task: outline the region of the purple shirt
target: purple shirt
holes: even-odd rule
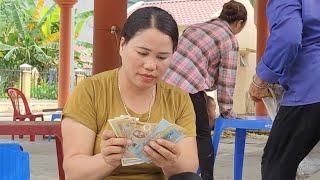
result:
[[[320,9],[320,0],[268,0],[267,13],[269,24],[270,35],[267,42],[266,49],[256,70],[259,77],[264,80],[270,83],[280,83],[286,90],[281,104],[285,106],[293,106],[310,104],[320,102]]]

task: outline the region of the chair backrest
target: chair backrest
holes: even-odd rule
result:
[[[0,175],[1,179],[12,180],[29,180],[30,178],[30,172],[29,155],[28,153],[21,150],[23,148],[16,148],[21,145],[16,144],[8,145],[9,144],[2,145],[0,142]]]
[[[23,151],[23,147],[19,144],[15,143],[0,143],[0,148],[5,148],[16,151]]]
[[[17,116],[22,115],[21,112],[21,108],[19,102],[20,102],[19,100],[21,99],[23,103],[25,111],[26,116],[27,115],[31,114],[31,112],[26,98],[24,94],[19,90],[15,88],[9,87],[11,88],[7,88],[7,93],[12,103],[14,111],[14,116]]]

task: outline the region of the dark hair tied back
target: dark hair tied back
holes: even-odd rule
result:
[[[166,11],[160,8],[156,7],[144,7],[146,8],[141,8],[133,12],[128,18],[123,27],[122,33],[121,36],[124,37],[126,42],[130,41],[135,35],[136,33],[150,28],[154,28],[167,35],[171,38],[173,45],[173,49],[174,51],[177,45],[179,36],[177,24],[173,17]]]
[[[245,23],[247,20],[247,12],[245,7],[243,4],[233,0],[231,0],[223,5],[223,8],[221,13],[219,17],[219,18],[224,20],[228,22],[228,23],[232,23],[236,21],[242,20]]]

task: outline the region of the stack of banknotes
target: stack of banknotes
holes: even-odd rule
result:
[[[138,118],[127,116],[121,116],[116,118],[107,120],[117,137],[127,138],[132,140],[133,143],[129,146],[126,147],[126,151],[123,158],[121,160],[122,166],[127,166],[139,164],[144,163],[151,163],[151,160],[147,157],[143,151],[144,146],[149,144],[150,141],[155,140],[160,138],[176,143],[184,137],[183,128],[176,125],[170,123],[166,120],[162,119],[159,123],[152,123],[140,122]]]

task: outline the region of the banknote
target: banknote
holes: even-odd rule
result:
[[[109,119],[108,122],[112,129],[118,138],[119,137],[128,137],[128,136],[131,132],[132,128],[132,124],[135,124],[136,120],[135,118],[128,116],[121,116],[113,119]]]
[[[138,121],[134,121],[136,122],[130,124],[131,129],[128,132],[127,138],[131,139],[133,143],[129,146],[127,147],[135,147],[137,144],[146,143],[147,140],[150,135],[154,130],[157,125],[158,124],[152,123],[147,123]]]
[[[130,124],[131,128],[127,136],[127,138],[132,140],[132,144],[128,146],[127,146],[124,158],[122,160],[122,165],[125,166],[133,165],[143,163],[145,162],[139,158],[133,153],[129,150],[133,148],[140,144],[145,144],[148,136],[151,134],[156,126],[156,124],[152,123],[146,123],[138,121],[133,122],[135,123]],[[134,156],[137,159],[133,159]]]
[[[128,116],[118,116],[120,117],[116,117],[113,119],[109,119],[108,122],[110,126],[118,138],[119,137],[128,138],[133,130],[132,127],[134,127],[137,120],[136,118]],[[132,165],[139,164],[143,163],[143,161],[135,156],[135,155],[127,151],[126,151],[123,158],[122,157],[121,162],[122,166],[128,166]]]
[[[176,143],[182,139],[183,137],[184,139],[184,132],[183,134],[184,129],[181,127],[174,124],[169,123],[168,121],[163,119],[163,120],[160,121],[153,132],[148,138],[149,138],[148,141],[155,140],[159,138],[165,139],[171,142]]]
[[[148,144],[149,144],[150,141],[155,140],[160,138],[176,143],[181,140],[184,136],[183,131],[183,129],[175,125],[168,122],[169,121],[162,119],[164,120],[161,120],[150,134],[145,140],[135,144],[134,146],[130,146],[128,147],[128,151],[135,155],[136,157],[140,159],[144,162],[147,163],[151,163],[151,161],[146,155],[143,150],[144,146]]]
[[[146,123],[138,121],[138,119],[133,117],[127,116],[121,116],[113,119],[109,119],[108,121],[111,127],[115,133],[117,137],[124,137],[132,140],[133,143],[129,146],[125,148],[128,149],[129,147],[133,147],[141,143],[145,143],[146,137],[152,132],[156,125],[155,123]],[[122,166],[128,166],[137,164],[144,163],[141,159],[137,158],[134,154],[127,150],[124,154],[124,156],[121,160]]]
[[[183,128],[176,125],[170,123],[166,120],[161,120],[158,124],[141,122],[136,118],[128,116],[121,116],[113,119],[109,119],[108,122],[115,133],[117,137],[122,137],[127,138],[132,140],[132,144],[126,147],[126,152],[125,150],[124,156],[121,160],[122,166],[127,166],[139,164],[144,163],[151,163],[150,159],[144,154],[143,150],[144,146],[150,143],[150,141],[155,140],[159,138],[162,138],[172,142],[176,143],[184,137]]]
[[[135,157],[131,158],[129,157],[125,157],[121,159],[121,162],[122,166],[128,166],[140,164],[144,163],[144,161],[138,158],[133,158]]]

